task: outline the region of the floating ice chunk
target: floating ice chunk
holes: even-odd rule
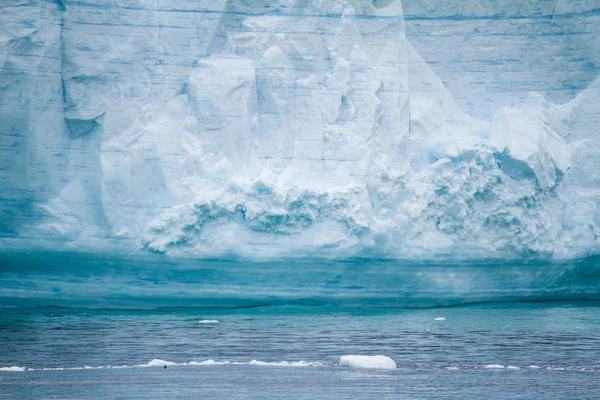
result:
[[[484,368],[489,369],[504,369],[505,367],[505,366],[497,364],[492,364],[488,365],[485,365]]]
[[[267,362],[257,360],[253,360],[249,362],[242,362],[220,361],[216,361],[211,359],[200,362],[194,361],[185,364],[183,365],[198,366],[203,366],[226,365],[232,364],[235,365],[244,365],[267,366],[279,366],[294,367],[317,366],[321,366],[325,364],[318,362],[295,361],[291,361]]]
[[[217,320],[200,320],[199,323],[204,324],[215,324],[221,322]]]
[[[0,367],[0,372],[22,372],[26,370],[24,367],[14,366],[10,366],[12,367]]]
[[[393,369],[397,368],[396,363],[390,358],[386,356],[380,355],[373,356],[355,355],[346,355],[341,357],[339,362],[340,366],[344,366],[349,367],[367,369]]]
[[[249,361],[217,361],[210,359],[203,361],[194,361],[177,363],[160,359],[154,359],[146,364],[130,365],[116,365],[94,366],[72,367],[64,367],[26,368],[17,366],[9,367],[0,367],[0,372],[4,371],[9,372],[34,371],[60,371],[83,370],[110,369],[139,368],[155,367],[174,366],[186,367],[187,366],[210,366],[233,365],[273,366],[292,367],[299,367],[332,366],[333,364],[318,362],[296,361],[281,361],[267,362],[255,360]]]
[[[203,366],[222,365],[226,365],[231,363],[228,361],[216,361],[212,359],[211,359],[200,362],[194,361],[188,363],[187,365],[194,366]]]
[[[433,321],[444,321],[447,319],[443,317],[437,317],[433,319],[435,320]]]
[[[298,361],[290,362],[286,361],[276,362],[266,362],[254,360],[253,360],[248,363],[249,365],[270,366],[279,366],[300,367],[313,366],[324,365],[321,363],[312,363],[304,361]]]
[[[150,367],[156,367],[171,366],[176,365],[176,363],[159,359],[154,359],[144,365]]]

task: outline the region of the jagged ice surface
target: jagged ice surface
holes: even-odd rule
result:
[[[277,1],[132,1],[31,1],[0,5],[0,129],[1,245],[5,248],[36,247],[160,252],[178,256],[213,257],[228,255],[255,258],[298,256],[420,258],[437,257],[509,257],[575,258],[597,253],[600,243],[600,149],[599,10],[594,0],[501,2],[474,0],[443,6],[433,2],[381,0]]]

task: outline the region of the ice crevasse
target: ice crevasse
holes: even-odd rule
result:
[[[522,94],[518,100],[491,96],[481,103],[494,110],[491,118],[465,105],[466,88],[458,105],[454,93],[415,48],[428,44],[415,33],[432,21],[454,21],[441,9],[430,11],[433,3],[395,0],[163,1],[66,1],[0,5],[0,127],[2,131],[0,240],[5,248],[36,245],[62,249],[114,249],[199,257],[236,256],[254,258],[294,256],[413,258],[444,257],[535,257],[559,259],[584,257],[600,250],[600,78],[596,78],[600,60],[590,60],[586,84],[565,102],[551,102],[538,93]],[[589,31],[592,48],[600,49],[598,30],[600,15],[593,1],[565,2],[557,0],[541,11],[533,0],[487,12],[482,1],[458,26],[477,23],[476,41],[503,18],[517,21],[530,15],[549,16],[559,32],[572,19]],[[414,10],[421,11],[423,24],[415,22]],[[530,25],[549,20],[531,17]],[[473,47],[472,57],[486,48]]]

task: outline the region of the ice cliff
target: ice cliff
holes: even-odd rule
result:
[[[370,256],[386,258],[487,257],[570,259],[598,253],[600,247],[600,9],[596,0],[461,1],[373,0],[120,0],[58,1],[14,0],[0,4],[0,247],[145,252],[196,257]]]

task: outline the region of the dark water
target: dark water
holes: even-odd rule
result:
[[[0,397],[17,399],[60,398],[226,398],[230,399],[267,398],[335,398],[478,399],[482,398],[523,399],[545,398],[600,399],[600,302],[572,302],[501,303],[439,308],[377,308],[321,306],[276,306],[224,309],[219,308],[132,310],[95,310],[76,308],[3,308],[0,312],[0,367],[18,366],[26,370],[18,372],[0,372]],[[340,356],[349,354],[386,355],[398,364],[395,370],[370,370],[339,366]],[[177,363],[164,369],[160,361],[156,367],[143,366],[154,359]],[[288,366],[281,362],[306,362],[306,366]],[[193,365],[207,360],[214,360],[216,365]],[[117,368],[82,369],[86,367],[112,366]],[[218,320],[218,323],[200,323],[201,320]]]

